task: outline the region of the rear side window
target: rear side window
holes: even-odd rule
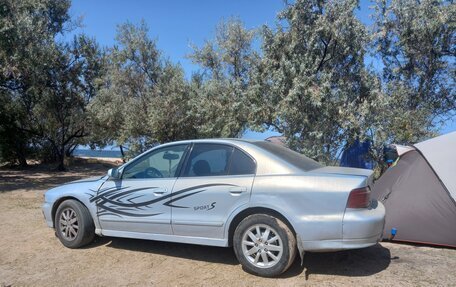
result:
[[[247,155],[243,152],[235,148],[233,152],[229,173],[231,175],[240,175],[255,174],[256,170],[256,165],[254,161]]]
[[[315,161],[303,155],[280,145],[264,141],[253,142],[253,144],[259,147],[276,156],[286,162],[304,171],[308,171],[319,168],[323,167],[322,165]]]
[[[188,177],[203,176],[216,176],[227,175],[228,173],[231,155],[233,151],[233,147],[228,146],[219,144],[196,144],[193,148],[189,158],[188,162],[184,171],[184,176]]]

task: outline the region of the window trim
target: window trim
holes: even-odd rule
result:
[[[191,143],[175,143],[177,144],[172,144],[164,146],[158,146],[148,151],[147,151],[138,157],[122,166],[120,180],[146,180],[163,179],[167,179],[178,178],[180,175],[181,169],[189,151],[189,147],[193,144]],[[183,158],[179,164],[176,170],[176,172],[174,177],[159,178],[124,178],[124,173],[126,168],[135,163],[150,155],[151,153],[158,152],[163,149],[168,148],[176,147],[177,146],[186,146],[184,151]]]
[[[179,172],[177,175],[178,178],[184,177],[184,173],[185,167],[186,167],[195,144],[193,143],[195,142],[191,142],[189,145],[189,147],[187,149],[186,154],[183,161],[182,160],[182,164],[179,168]]]

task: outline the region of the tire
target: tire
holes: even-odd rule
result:
[[[233,243],[233,247],[237,258],[247,272],[264,277],[274,277],[279,275],[286,271],[294,261],[297,251],[295,236],[288,226],[281,220],[272,216],[265,214],[255,214],[247,217],[239,223],[234,233]]]
[[[59,206],[55,215],[55,228],[57,236],[63,245],[69,248],[78,248],[88,244],[93,241],[95,234],[95,228],[93,220],[87,208],[79,202],[75,200],[64,200]]]

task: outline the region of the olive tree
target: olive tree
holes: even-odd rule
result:
[[[30,155],[30,149],[38,132],[33,122],[29,121],[28,115],[33,112],[35,104],[40,101],[38,91],[47,83],[45,69],[50,66],[47,61],[49,57],[49,51],[48,47],[53,45],[56,35],[64,31],[70,19],[68,12],[70,1],[43,0],[25,0],[21,1],[3,0],[0,4],[0,94],[2,105],[0,105],[0,151],[2,159],[18,163],[22,166],[27,166],[26,158]]]
[[[132,153],[137,153],[160,143],[193,137],[194,129],[188,106],[190,94],[190,87],[185,80],[182,68],[165,59],[157,47],[156,41],[150,38],[147,25],[143,22],[137,26],[130,23],[119,25],[115,45],[107,51],[106,64],[106,73],[101,80],[102,82],[99,94],[90,104],[90,109],[92,128],[95,132],[91,139],[93,146],[100,146],[115,143],[122,146],[127,145]]]
[[[279,15],[279,21],[275,29],[265,26],[262,31],[262,61],[256,68],[257,74],[254,81],[250,86],[251,109],[257,116],[253,122],[258,126],[271,127],[285,136],[290,147],[307,155],[321,162],[332,163],[336,160],[344,145],[362,136],[365,117],[369,114],[370,104],[378,94],[372,91],[368,83],[373,80],[374,75],[365,68],[364,59],[369,38],[367,28],[356,18],[357,1],[325,1],[300,0],[288,5]]]
[[[452,1],[427,1],[398,0],[388,1],[378,0],[375,4],[373,44],[375,49],[372,53],[379,58],[383,64],[382,76],[384,91],[391,101],[390,109],[397,111],[389,118],[388,134],[392,141],[404,144],[414,143],[436,133],[441,124],[450,118],[455,116],[456,100],[456,68],[456,6]]]
[[[249,104],[247,93],[253,75],[254,67],[259,60],[259,54],[251,47],[256,33],[252,30],[246,29],[241,21],[236,19],[232,19],[221,23],[217,26],[215,39],[209,40],[201,47],[194,46],[194,51],[189,57],[194,63],[199,65],[201,69],[192,79],[191,85],[196,96],[191,98],[192,113],[196,119],[199,136],[212,137],[236,137],[241,136],[247,127],[251,114],[248,108]]]

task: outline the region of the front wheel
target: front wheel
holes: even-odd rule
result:
[[[255,214],[247,217],[238,225],[235,231],[233,241],[234,249],[236,256],[245,269],[249,272],[260,276],[271,277],[279,275],[286,271],[292,263],[296,255],[296,239],[289,227],[282,221],[272,216],[264,214]]]
[[[60,204],[55,215],[55,228],[57,236],[63,245],[69,248],[78,248],[88,244],[92,241],[95,235],[95,227],[91,215],[85,206],[76,200],[66,200]]]

